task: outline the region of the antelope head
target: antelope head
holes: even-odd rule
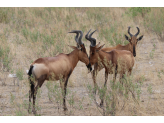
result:
[[[85,37],[89,42],[90,40],[91,45],[90,46],[89,58],[91,66],[98,62],[98,58],[99,56],[98,51],[102,49],[105,44],[100,46],[99,43],[100,45],[100,41],[96,46],[96,39],[91,37],[92,35],[96,30],[92,32],[88,37],[88,35],[91,30],[91,28],[85,36]]]
[[[127,39],[130,43],[130,50],[134,57],[136,56],[136,48],[138,41],[140,41],[143,37],[143,35],[141,36],[137,39],[138,34],[140,33],[140,29],[137,27],[136,27],[138,31],[135,35],[132,35],[130,32],[130,27],[128,27],[128,34],[130,35],[130,39],[127,35],[125,35],[126,41]]]
[[[88,69],[88,71],[92,71],[91,65],[89,61],[88,54],[87,54],[85,46],[81,39],[82,39],[83,35],[83,32],[79,30],[74,30],[68,33],[76,33],[75,40],[77,44],[77,47],[73,46],[70,46],[72,49],[77,50],[78,54],[78,57],[81,62],[85,63]],[[80,32],[80,36],[78,39],[79,34]]]

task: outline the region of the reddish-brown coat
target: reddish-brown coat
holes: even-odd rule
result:
[[[67,84],[69,78],[72,72],[76,66],[79,60],[80,61],[84,63],[88,66],[89,64],[89,59],[84,45],[80,45],[79,47],[71,46],[70,47],[74,49],[71,53],[67,54],[64,54],[62,53],[54,57],[51,57],[39,58],[33,62],[30,66],[30,70],[32,68],[31,72],[36,81],[36,83],[35,83],[31,80],[29,81],[33,82],[31,84],[35,86],[33,90],[31,87],[31,91],[29,93],[29,102],[31,102],[31,98],[33,95],[33,112],[36,113],[35,108],[35,101],[37,90],[40,86],[41,87],[45,80],[52,80],[52,81],[56,80],[60,80],[60,85],[63,91],[63,106],[64,110],[68,110],[67,109],[65,101],[66,92]],[[29,108],[30,110],[30,106],[29,104]]]

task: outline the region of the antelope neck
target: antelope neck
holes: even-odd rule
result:
[[[126,50],[128,49],[130,52],[130,44],[129,42],[126,46],[125,44]]]
[[[78,52],[76,48],[75,50],[74,50],[70,53],[68,55],[69,58],[71,63],[72,63],[73,67],[73,70],[77,64],[79,60]]]

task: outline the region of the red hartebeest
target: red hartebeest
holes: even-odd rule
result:
[[[104,66],[105,70],[105,81],[104,86],[105,88],[108,77],[108,74],[114,74],[114,76],[113,81],[115,82],[117,74],[118,72],[120,75],[120,80],[127,71],[130,76],[133,67],[134,65],[134,59],[133,55],[130,51],[124,50],[119,50],[115,49],[109,52],[104,52],[106,51],[101,50],[104,45],[99,46],[97,45],[96,44],[96,39],[95,39],[91,37],[92,35],[96,30],[90,34],[88,38],[88,32],[86,36],[87,41],[88,39],[91,43],[90,48],[89,58],[91,66],[95,64],[96,63],[100,63]],[[101,107],[103,104],[103,100],[102,98],[100,105]]]
[[[64,54],[62,53],[54,57],[51,57],[39,58],[33,62],[30,66],[29,72],[28,73],[31,86],[30,85],[29,98],[29,110],[30,108],[30,104],[32,96],[33,98],[33,113],[36,113],[35,107],[35,103],[37,91],[37,89],[41,87],[45,80],[60,80],[60,84],[63,94],[63,108],[65,112],[67,109],[65,100],[66,96],[66,91],[68,80],[72,72],[76,66],[79,60],[80,61],[84,63],[85,63],[88,69],[91,70],[91,66],[89,62],[89,60],[84,43],[81,40],[83,35],[82,31],[76,30],[74,30],[68,33],[76,33],[75,40],[77,43],[77,47],[73,46],[69,46],[73,49],[74,49],[71,53],[67,54]],[[79,33],[80,33],[80,37],[78,38]],[[34,79],[35,79],[36,82],[34,84]],[[34,78],[33,80],[32,78],[31,80],[31,76]],[[62,80],[61,78],[62,76]]]
[[[130,27],[128,27],[128,34],[129,34],[131,38],[129,38],[126,34],[125,37],[127,41],[128,39],[129,43],[127,45],[123,46],[119,44],[118,45],[114,47],[113,47],[104,48],[100,49],[106,52],[109,52],[114,49],[122,50],[126,50],[130,51],[133,55],[135,58],[136,54],[136,48],[138,41],[140,41],[143,37],[143,35],[141,36],[137,39],[138,34],[140,33],[140,29],[137,27],[136,27],[138,31],[135,35],[132,35],[130,32]]]
[[[136,54],[136,48],[138,41],[140,41],[143,37],[143,35],[141,36],[137,39],[138,34],[140,33],[140,29],[137,27],[136,27],[138,31],[135,35],[132,35],[130,32],[130,27],[128,27],[128,34],[129,34],[131,38],[129,38],[126,34],[125,37],[127,41],[128,39],[129,43],[127,45],[123,46],[119,44],[117,46],[113,47],[102,48],[101,50],[107,52],[109,52],[115,49],[120,50],[125,50],[130,51],[133,55],[135,58]],[[97,83],[96,82],[96,77],[99,71],[103,69],[104,67],[103,65],[95,63],[94,66],[94,70],[91,72],[93,81],[94,83],[95,91],[94,93],[96,94]],[[89,36],[88,35],[90,31],[86,34],[85,38],[87,38],[85,39],[89,38],[89,37],[91,38],[91,35],[95,32],[92,32]],[[98,47],[99,43],[98,45],[95,47]]]

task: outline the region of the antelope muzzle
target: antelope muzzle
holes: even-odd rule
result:
[[[88,69],[88,73],[92,71],[92,68],[90,63],[87,65],[86,65]]]

